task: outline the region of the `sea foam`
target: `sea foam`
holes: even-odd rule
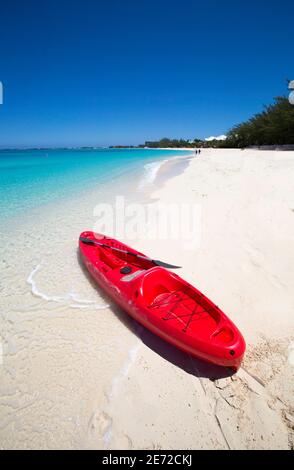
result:
[[[34,296],[42,299],[49,302],[67,303],[72,301],[75,303],[69,303],[70,307],[79,309],[88,308],[96,309],[98,310],[107,308],[110,306],[107,304],[99,304],[94,301],[86,299],[80,298],[79,295],[73,292],[69,292],[63,295],[49,295],[40,291],[38,288],[34,277],[40,268],[40,265],[37,265],[31,272],[27,278],[27,282],[31,287],[31,291]]]
[[[144,165],[144,172],[143,176],[138,185],[139,189],[142,189],[150,185],[155,181],[157,176],[160,169],[168,160],[166,158],[165,160],[148,163]]]

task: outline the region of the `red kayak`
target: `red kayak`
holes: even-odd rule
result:
[[[237,370],[240,366],[245,350],[245,342],[242,335],[230,319],[212,302],[203,294],[194,287],[175,274],[160,266],[156,266],[155,262],[141,253],[114,239],[88,231],[80,235],[79,246],[82,258],[89,271],[101,288],[133,318],[157,335],[188,354],[221,366],[230,367]]]

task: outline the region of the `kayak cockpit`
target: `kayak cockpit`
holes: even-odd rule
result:
[[[176,275],[160,268],[155,268],[150,270],[142,277],[141,294],[146,301],[148,309],[163,320],[172,323],[175,328],[205,341],[210,340],[215,338],[216,342],[227,344],[233,340],[233,332],[227,327],[225,329],[221,323],[222,318],[221,313],[217,307],[199,291],[188,284],[180,281],[182,280]]]

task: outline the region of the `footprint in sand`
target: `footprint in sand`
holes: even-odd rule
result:
[[[89,425],[89,431],[93,434],[99,435],[98,436],[98,437],[102,438],[108,431],[111,427],[112,423],[112,419],[108,414],[103,411],[102,412],[98,411],[93,414],[90,420]]]
[[[111,447],[116,450],[129,450],[133,448],[133,443],[130,437],[125,434],[121,434],[115,437],[114,437],[111,443]]]

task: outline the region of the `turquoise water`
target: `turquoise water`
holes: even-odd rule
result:
[[[161,160],[173,156],[179,155],[180,151],[174,150],[140,149],[87,149],[61,150],[6,150],[0,151],[0,212],[2,221],[7,217],[13,216],[46,203],[97,187],[102,183],[106,183],[117,177],[129,174],[137,170],[143,169],[146,163]]]

